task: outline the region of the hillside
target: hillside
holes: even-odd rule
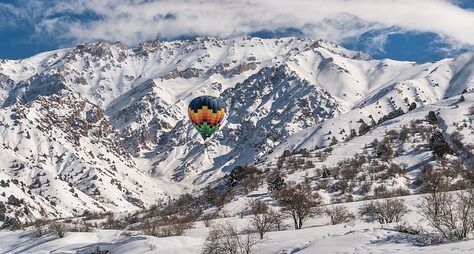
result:
[[[40,217],[53,218],[79,215],[86,211],[104,212],[109,211],[130,212],[151,206],[161,199],[173,198],[182,193],[220,184],[224,176],[238,166],[254,164],[266,169],[278,169],[278,160],[285,150],[309,152],[308,167],[287,171],[287,178],[300,181],[305,177],[319,178],[319,169],[330,167],[357,154],[366,154],[370,160],[360,165],[369,169],[371,160],[403,167],[403,172],[370,184],[368,193],[357,192],[357,183],[352,189],[331,191],[321,190],[329,200],[347,198],[349,194],[357,199],[373,193],[378,186],[394,181],[393,187],[404,187],[411,193],[419,192],[417,181],[422,166],[437,163],[429,144],[432,132],[439,131],[449,143],[455,130],[463,135],[461,152],[452,154],[448,163],[469,157],[473,137],[470,108],[474,103],[474,52],[469,52],[454,58],[426,64],[372,59],[367,54],[348,50],[328,41],[295,38],[267,39],[245,37],[226,40],[207,38],[167,42],[147,41],[131,49],[119,42],[78,45],[72,48],[43,53],[24,60],[0,60],[0,202],[6,204],[6,215],[25,221]],[[221,96],[228,106],[223,128],[205,143],[187,121],[187,105],[192,98],[205,94]],[[373,153],[373,139],[383,140],[391,131],[397,131],[389,141],[393,153],[385,160]],[[436,113],[437,121],[431,124],[426,120],[430,110]],[[398,134],[418,127],[425,135],[411,131],[402,138]],[[463,166],[469,170],[472,164],[466,159]]]

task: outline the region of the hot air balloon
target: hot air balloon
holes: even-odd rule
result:
[[[211,96],[201,96],[193,99],[190,103],[188,109],[188,115],[196,130],[200,133],[204,140],[210,137],[214,132],[218,130],[223,119],[225,114],[226,106],[224,102],[219,98]]]

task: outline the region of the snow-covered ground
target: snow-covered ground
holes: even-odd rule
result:
[[[388,132],[421,126],[441,133],[449,143],[454,132],[462,133],[466,152],[474,146],[474,129],[471,122],[474,100],[474,52],[467,52],[455,58],[422,64],[389,60],[374,60],[364,53],[347,50],[329,41],[294,38],[267,39],[245,37],[225,40],[210,38],[166,42],[148,41],[134,48],[127,48],[123,44],[103,42],[43,53],[27,59],[0,61],[0,204],[6,207],[5,216],[29,223],[39,218],[53,219],[78,216],[86,212],[133,212],[157,203],[219,183],[236,166],[255,164],[263,170],[277,169],[277,161],[285,150],[294,151],[305,148],[310,155],[304,158],[311,166],[292,170],[281,168],[287,175],[285,179],[299,182],[309,178],[315,188],[322,176],[317,170],[337,165],[341,160],[351,158],[356,154],[369,154],[371,162],[381,162],[380,158],[372,155],[370,143],[375,139],[382,140]],[[289,230],[268,233],[266,240],[258,246],[256,253],[348,253],[395,252],[450,253],[473,252],[474,242],[470,241],[427,247],[415,246],[413,237],[381,229],[379,225],[358,222],[353,226],[328,226],[326,218],[310,220],[302,231]],[[198,223],[182,237],[157,238],[143,235],[125,236],[119,231],[100,230],[89,233],[68,233],[65,238],[57,239],[50,236],[31,240],[27,232],[0,232],[0,253],[89,253],[97,248],[110,250],[114,253],[199,253],[208,230]],[[420,186],[416,181],[422,167],[436,161],[428,145],[429,137],[420,138],[418,133],[412,133],[403,143],[398,137],[393,139],[396,154],[389,163],[406,164],[409,170],[384,180],[363,178],[365,163],[357,173],[358,179],[345,179],[359,189],[362,184],[369,184],[369,191],[362,194],[353,188],[343,192],[318,189],[327,203],[338,200],[359,200],[373,194],[375,187],[405,187],[409,193],[416,193]],[[203,143],[186,118],[187,105],[192,98],[204,93],[223,97],[228,105],[227,115],[220,130],[212,138]],[[244,197],[238,197],[224,208],[225,213],[235,216],[247,208]],[[407,219],[413,226],[423,222],[413,211]],[[400,109],[404,113],[387,121],[379,121]],[[431,110],[436,113],[437,121],[430,123],[425,118]],[[361,134],[362,121],[370,126],[370,130]],[[355,211],[360,203],[348,203],[349,208]],[[246,222],[235,217],[236,223],[242,226]],[[462,153],[451,157],[462,159]],[[332,177],[330,184],[340,179]],[[303,158],[298,153],[293,158]]]
[[[253,253],[263,254],[318,253],[358,253],[362,254],[371,253],[426,253],[430,254],[463,253],[474,253],[474,240],[469,240],[443,244],[423,246],[418,236],[401,233],[391,230],[397,223],[381,225],[376,223],[368,223],[358,220],[354,223],[334,225],[330,225],[327,217],[321,216],[309,220],[301,230],[294,230],[289,219],[285,220],[285,230],[269,232],[265,235],[264,240],[255,247]],[[164,253],[182,254],[195,253],[201,253],[204,242],[210,228],[206,228],[203,222],[199,221],[182,236],[160,238],[139,234],[141,233],[128,231],[131,235],[124,234],[124,231],[112,230],[98,230],[88,233],[67,233],[64,238],[58,238],[51,236],[46,236],[36,239],[32,239],[29,232],[19,231],[7,232],[9,231],[0,231],[0,253],[11,254],[29,253],[33,254],[60,253],[90,253],[97,250],[107,250],[112,254]],[[411,211],[402,221],[414,227],[426,227],[425,221],[416,211],[415,205],[420,196],[411,196],[403,198]],[[213,220],[213,224],[229,221],[241,228],[249,224],[249,218],[233,217]],[[357,212],[358,207],[364,202],[353,202],[343,204],[353,212]],[[241,204],[244,200],[234,201]]]

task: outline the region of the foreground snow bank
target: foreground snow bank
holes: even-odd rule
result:
[[[277,232],[271,232],[266,235],[265,241],[258,245],[254,252],[259,254],[320,253],[424,253],[432,254],[461,253],[474,253],[474,240],[447,244],[421,247],[416,245],[416,240],[415,236],[378,228],[378,224],[371,224],[361,223],[354,226],[340,225],[318,225],[314,222],[301,230],[289,230]],[[68,233],[64,238],[60,239],[49,236],[31,240],[29,233],[25,232],[0,232],[0,253],[11,254],[18,253],[78,253],[82,254],[89,253],[99,250],[107,250],[111,253],[128,253],[132,254],[143,253],[170,253],[175,254],[200,253],[208,230],[201,223],[197,223],[195,228],[187,232],[185,236],[161,238],[141,235],[127,236],[123,235],[121,231],[111,230],[102,230],[90,233]],[[244,225],[246,220],[234,219],[237,224]]]
[[[73,253],[84,254],[93,252],[97,250],[108,250],[108,253],[171,253],[175,254],[188,253],[199,253],[203,239],[185,236],[165,238],[159,238],[147,236],[125,236],[121,235],[121,231],[106,231],[105,230],[89,233],[69,233],[63,238],[59,239],[48,236],[37,239],[31,239],[29,233],[25,232],[0,232],[0,253],[33,253],[37,254],[46,253]]]

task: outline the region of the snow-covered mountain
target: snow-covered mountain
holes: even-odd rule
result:
[[[328,41],[295,38],[267,39],[245,37],[226,40],[207,38],[168,42],[148,41],[130,49],[121,43],[103,42],[43,53],[24,60],[0,60],[0,202],[6,204],[7,215],[17,213],[19,217],[62,217],[80,214],[84,211],[129,211],[153,204],[159,199],[200,188],[217,181],[236,166],[271,161],[280,156],[283,150],[312,149],[329,146],[333,137],[339,142],[334,145],[333,159],[322,163],[332,164],[359,151],[376,137],[383,138],[387,130],[401,127],[394,122],[409,124],[409,120],[422,118],[432,110],[440,112],[439,116],[445,124],[440,126],[445,136],[451,133],[452,122],[465,119],[470,127],[469,108],[474,100],[473,96],[466,94],[465,101],[458,105],[459,95],[474,90],[474,52],[465,53],[457,58],[422,64],[389,60],[373,60],[367,54],[348,50]],[[187,121],[187,105],[192,98],[204,94],[222,96],[229,107],[221,130],[204,143]],[[361,125],[381,122],[369,133],[358,133]],[[467,127],[464,134],[470,142],[472,134]],[[356,130],[357,138],[351,137],[351,129]],[[416,160],[410,166],[418,165]]]

